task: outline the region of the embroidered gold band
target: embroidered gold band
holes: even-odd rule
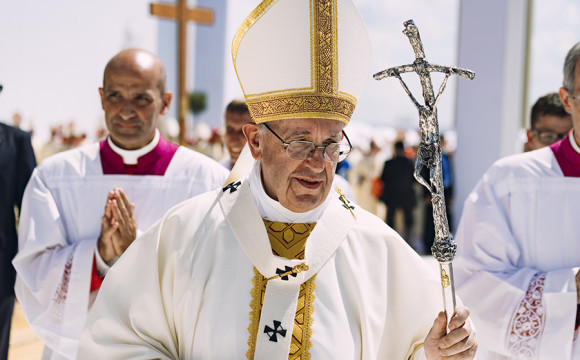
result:
[[[316,78],[315,82],[315,86],[317,93],[326,94],[331,94],[336,92],[338,88],[338,74],[336,42],[337,37],[336,14],[336,1],[324,0],[317,0],[315,3],[312,19],[314,30],[313,34],[315,39],[313,46],[315,73]]]
[[[260,96],[253,98],[247,98],[247,103],[255,123],[261,123],[269,121],[280,120],[292,118],[316,118],[335,119],[348,124],[356,106],[357,102],[354,98],[345,96],[342,97],[329,94],[301,93],[303,94],[281,94],[264,96]]]

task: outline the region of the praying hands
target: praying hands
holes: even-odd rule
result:
[[[99,253],[103,260],[107,262],[123,254],[124,252],[135,239],[137,232],[137,226],[133,211],[134,206],[129,200],[127,196],[122,189],[117,188],[109,192],[105,207],[104,214],[101,219],[102,223],[101,229],[101,233],[98,239],[98,247]]]

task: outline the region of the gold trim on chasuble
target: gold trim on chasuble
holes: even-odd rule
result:
[[[338,86],[337,25],[336,27],[337,11],[336,0],[312,0],[311,5],[311,79],[314,83],[311,88],[295,89],[287,89],[257,94],[246,94],[242,87],[253,121],[257,123],[292,118],[308,118],[313,117],[339,120],[348,124],[357,104],[357,99],[353,96],[339,91]],[[243,36],[276,0],[268,0],[262,2],[245,20],[236,33],[232,47],[233,60],[236,65],[237,50]]]
[[[301,285],[298,299],[288,360],[302,359],[310,359],[309,349],[312,345],[310,341],[315,285],[314,281],[316,274]],[[275,222],[263,220],[266,227],[273,254],[288,259],[304,259],[306,241],[316,223],[306,224],[298,224]],[[267,281],[254,266],[254,272],[251,307],[250,316],[250,323],[248,330],[250,334],[248,342],[249,349],[246,355],[249,360],[254,358],[256,338],[259,334],[258,328]]]

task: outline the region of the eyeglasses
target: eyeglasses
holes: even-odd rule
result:
[[[313,156],[317,148],[322,148],[324,160],[335,163],[342,161],[348,156],[352,148],[350,141],[344,131],[341,131],[349,144],[341,143],[331,143],[325,146],[316,145],[311,141],[294,140],[288,143],[286,142],[278,135],[265,123],[263,123],[267,129],[279,139],[286,147],[286,154],[291,159],[300,161],[305,160]]]
[[[560,134],[555,132],[549,131],[544,131],[546,132],[539,131],[535,129],[531,132],[538,137],[538,138],[543,144],[550,145],[555,142],[564,138],[568,133],[568,132]]]

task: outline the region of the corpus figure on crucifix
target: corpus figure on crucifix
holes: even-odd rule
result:
[[[435,227],[435,240],[432,250],[433,256],[439,261],[440,265],[444,304],[449,319],[455,308],[455,292],[453,284],[453,275],[451,263],[456,251],[456,246],[449,231],[449,227],[447,219],[442,176],[440,140],[436,106],[450,76],[454,74],[470,79],[474,79],[475,73],[464,69],[429,64],[426,60],[418,29],[411,19],[404,23],[405,29],[403,33],[408,37],[417,59],[411,64],[393,67],[375,74],[374,79],[380,80],[386,77],[394,77],[398,78],[405,91],[419,112],[421,137],[414,174],[416,179],[431,192],[433,208],[433,215]],[[419,75],[425,104],[420,104],[413,95],[399,74],[407,72],[415,72]],[[436,96],[434,95],[430,72],[440,72],[445,73],[445,77]],[[429,178],[424,178],[427,172]]]

